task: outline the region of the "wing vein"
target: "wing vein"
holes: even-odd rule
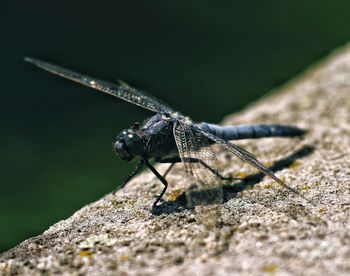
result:
[[[201,132],[207,137],[214,142],[219,144],[231,152],[236,156],[242,160],[248,163],[257,169],[261,172],[268,176],[283,187],[305,199],[298,191],[288,185],[279,178],[271,171],[255,158],[256,157],[244,149],[236,145],[218,137],[210,133],[208,133],[204,131],[197,127],[197,129]]]
[[[59,66],[33,58],[26,57],[24,60],[35,65],[38,67],[51,73],[78,83],[102,92],[119,98],[154,112],[165,112],[169,113],[174,111],[167,104],[143,91],[136,89],[124,84],[119,85],[114,83],[109,82],[97,79]]]

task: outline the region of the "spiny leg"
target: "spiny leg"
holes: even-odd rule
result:
[[[162,191],[153,204],[153,208],[155,208],[157,204],[161,199],[165,193],[168,187],[168,184],[165,178],[159,174],[159,172],[151,165],[147,159],[144,159],[144,162],[147,167],[156,175],[159,180],[163,183],[164,187]]]
[[[121,185],[117,187],[113,190],[112,195],[115,195],[116,192],[124,187],[135,175],[141,171],[141,170],[145,165],[144,159],[141,159],[138,164],[135,168],[124,181]]]
[[[223,180],[229,180],[227,181],[234,180],[241,180],[243,179],[232,177],[226,177],[222,175],[218,172],[212,168],[207,164],[201,160],[195,158],[191,158],[189,157],[184,159],[184,162],[193,163],[199,163],[218,177]],[[176,157],[172,158],[168,158],[160,160],[159,163],[173,163],[172,165],[176,163],[181,163],[182,161],[179,157]]]

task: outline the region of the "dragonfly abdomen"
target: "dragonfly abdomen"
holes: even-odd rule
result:
[[[295,127],[286,125],[272,124],[267,125],[263,124],[249,125],[225,126],[221,126],[213,124],[205,123],[200,123],[198,126],[203,130],[210,133],[215,135],[225,140],[252,139],[256,138],[273,137],[289,137],[302,136],[305,132],[305,130]]]

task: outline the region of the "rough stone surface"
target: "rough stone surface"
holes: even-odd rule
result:
[[[308,132],[303,139],[292,139],[274,138],[236,142],[253,153],[279,176],[305,196],[307,201],[283,189],[267,177],[263,177],[250,167],[216,146],[217,153],[225,174],[236,175],[247,179],[225,185],[225,201],[222,205],[199,206],[193,209],[186,208],[183,198],[175,188],[186,182],[182,168],[180,164],[168,178],[172,188],[157,212],[150,212],[150,207],[161,186],[148,171],[136,178],[114,196],[108,195],[76,212],[73,216],[52,226],[41,235],[27,240],[0,256],[0,274],[23,274],[28,275],[61,273],[72,275],[117,275],[130,274],[147,275],[155,273],[162,275],[213,275],[238,274],[321,275],[350,274],[350,64],[350,48],[346,47],[331,56],[327,61],[309,70],[301,77],[295,80],[239,113],[226,118],[223,124],[252,123],[285,123],[307,128]],[[159,170],[166,169],[160,165]]]

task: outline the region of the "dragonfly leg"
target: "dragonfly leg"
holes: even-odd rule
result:
[[[199,163],[218,177],[223,180],[241,180],[243,179],[232,177],[226,177],[222,175],[218,172],[212,168],[207,164],[201,160],[195,158],[188,157],[184,159],[184,162],[193,163]],[[168,158],[160,160],[159,163],[173,163],[173,164],[182,162],[181,158],[177,157],[173,158]]]
[[[138,164],[135,168],[134,171],[129,174],[129,175],[120,186],[116,187],[113,191],[112,193],[114,196],[116,192],[124,187],[137,173],[141,171],[141,170],[145,165],[144,159],[141,159]]]
[[[153,204],[153,208],[155,208],[158,203],[161,199],[165,193],[168,187],[168,184],[165,178],[161,175],[159,173],[149,162],[147,159],[144,159],[145,164],[157,177],[162,183],[164,186],[163,190],[162,191],[157,198]],[[170,170],[172,166],[171,165],[170,169],[166,170],[168,171]]]

